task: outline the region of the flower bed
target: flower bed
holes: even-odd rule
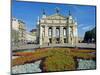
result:
[[[38,61],[37,61],[33,63],[29,63],[22,65],[20,65],[12,67],[12,74],[21,73],[28,73],[37,72],[41,72],[42,71],[39,67],[41,60],[40,60]]]
[[[12,60],[12,66],[26,64],[24,63],[29,63],[34,62],[38,60],[44,59],[44,61],[42,63],[42,67],[43,71],[54,71],[69,70],[75,70],[77,66],[76,63],[75,59],[74,61],[75,58],[90,59],[95,59],[95,55],[89,53],[94,52],[96,51],[94,50],[83,50],[85,49],[81,50],[77,49],[73,50],[75,49],[65,48],[47,48],[43,49],[38,49],[34,52],[17,52],[12,55],[19,56],[21,56],[17,58]]]

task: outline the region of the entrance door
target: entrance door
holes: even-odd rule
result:
[[[66,38],[64,38],[64,43],[66,43]]]
[[[57,44],[61,42],[58,42],[61,40],[58,38],[56,38],[56,42]]]
[[[52,43],[52,39],[50,37],[49,39],[49,43]]]

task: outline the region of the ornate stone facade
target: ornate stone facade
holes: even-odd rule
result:
[[[60,14],[59,13],[58,9],[55,14],[48,16],[47,16],[44,11],[41,19],[39,18],[38,17],[37,26],[38,29],[37,32],[38,30],[37,34],[38,32],[37,37],[38,41],[40,45],[51,43],[49,44],[62,44],[67,43],[65,44],[69,43],[71,44],[78,43],[78,37],[77,26],[77,22],[75,21],[69,11],[69,15],[67,16],[63,16]]]
[[[26,30],[25,23],[21,20],[14,18],[12,18],[12,39],[13,45],[15,43],[19,43],[24,44],[26,41]]]

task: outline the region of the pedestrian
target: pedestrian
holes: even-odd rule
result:
[[[48,45],[49,47],[49,43],[48,41]]]

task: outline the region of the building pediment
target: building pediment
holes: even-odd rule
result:
[[[46,19],[52,19],[50,20],[55,19],[65,19],[67,18],[59,14],[53,14],[55,15],[47,16]]]

